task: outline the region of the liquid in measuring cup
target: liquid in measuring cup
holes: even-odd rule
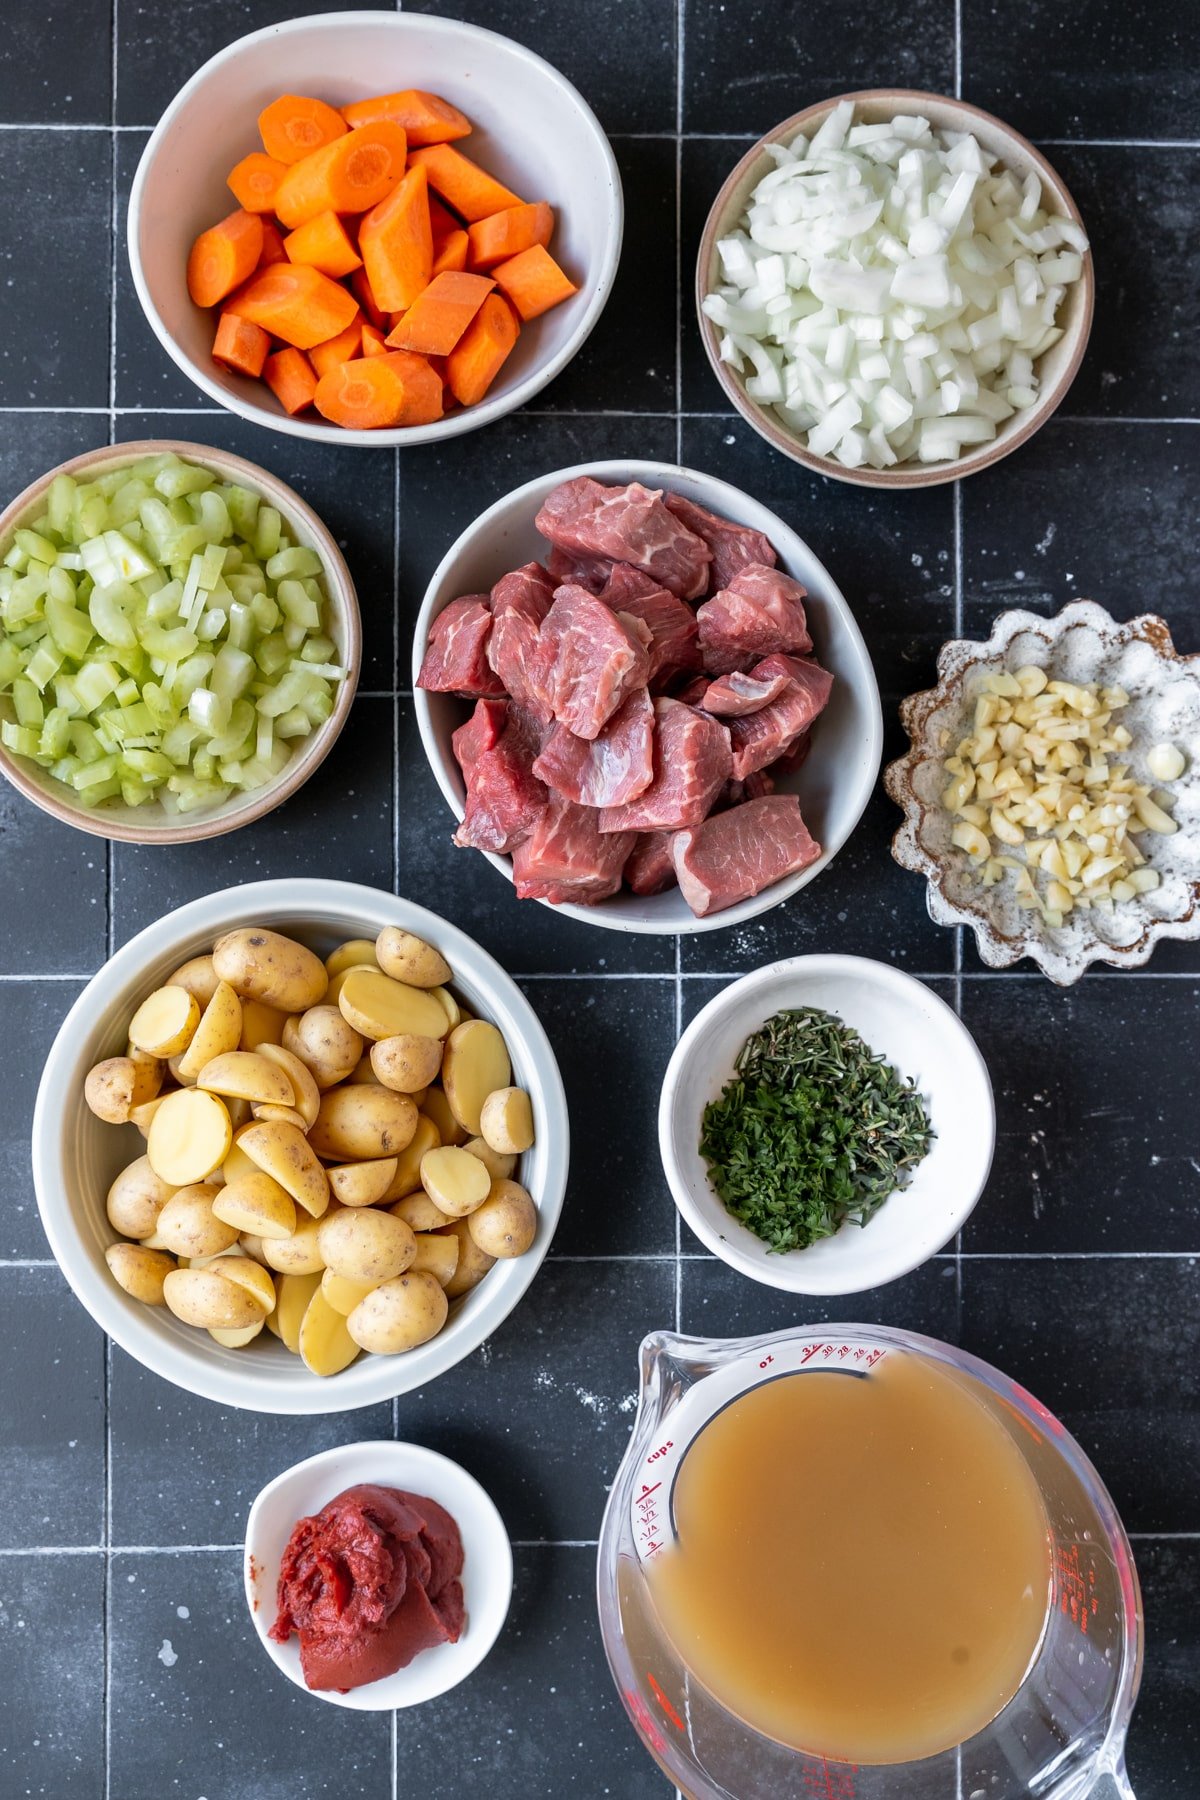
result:
[[[972,1393],[970,1378],[895,1351],[868,1372],[813,1368],[767,1380],[728,1403],[699,1431],[679,1466],[671,1499],[676,1536],[646,1567],[660,1620],[684,1661],[720,1703],[762,1733],[792,1747],[857,1764],[894,1763],[930,1756],[972,1737],[1012,1699],[1031,1665],[1046,1623],[1051,1583],[1050,1531],[1039,1491],[1013,1440]]]

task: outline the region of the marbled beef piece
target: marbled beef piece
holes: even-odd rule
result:
[[[611,559],[579,554],[575,555],[552,544],[544,562],[554,586],[571,585],[581,586],[599,595],[610,578],[613,566]]]
[[[491,591],[492,632],[487,647],[488,660],[502,686],[517,706],[537,721],[542,730],[549,728],[554,717],[540,678],[540,628],[553,602],[554,584],[545,569],[535,561],[502,577]]]
[[[601,830],[608,832],[671,830],[703,821],[732,771],[732,754],[727,731],[720,722],[666,697],[656,700],[653,754],[653,779],[642,795],[624,806],[604,808],[600,815]]]
[[[557,724],[533,766],[534,774],[557,793],[581,805],[594,807],[617,806],[635,799],[649,786],[653,775],[652,748],[654,729],[654,708],[647,690],[641,687],[633,692],[592,741],[581,739]]]
[[[640,568],[682,599],[695,599],[705,592],[713,554],[704,540],[681,523],[666,507],[660,490],[649,490],[635,482],[625,487],[607,486],[585,476],[561,484],[548,496],[536,518],[536,527],[552,544],[575,555],[607,558]]]
[[[470,720],[457,728],[452,735],[452,746],[455,757],[464,772],[469,764],[498,743],[507,723],[508,707],[504,701],[482,699],[477,702]]]
[[[709,592],[714,593],[728,586],[739,570],[751,563],[774,567],[778,559],[773,545],[762,533],[720,517],[702,506],[677,494],[666,492],[663,502],[683,524],[706,542],[712,553]]]
[[[724,785],[713,808],[713,812],[724,811],[749,799],[758,798],[774,793],[776,784],[772,775],[766,771],[758,771],[751,774],[743,781],[732,779]]]
[[[466,697],[502,698],[505,690],[487,661],[487,645],[493,625],[488,594],[475,594],[453,600],[441,611],[431,625],[417,686],[427,691],[456,693]]]
[[[745,673],[734,671],[711,682],[699,704],[712,715],[723,717],[741,717],[758,711],[778,699],[786,689],[790,678],[787,673],[777,673],[764,678],[752,672]]]
[[[803,602],[807,590],[785,572],[759,564],[750,564],[739,571],[729,585],[699,607],[697,614],[703,667],[714,676],[749,670],[758,660],[775,652],[803,653],[812,649]]]
[[[776,655],[755,666],[754,675],[765,680],[783,673],[788,682],[780,697],[757,712],[729,720],[728,729],[733,748],[733,776],[740,781],[769,766],[788,753],[808,730],[826,705],[833,685],[833,676],[813,660]]]
[[[559,588],[540,629],[535,686],[545,695],[554,717],[577,737],[593,740],[633,690],[648,685],[650,632],[637,621],[617,613],[581,587],[569,585]]]
[[[649,592],[629,595],[619,602],[620,615],[636,618],[648,629],[651,641],[649,647],[650,660],[649,685],[655,693],[665,687],[677,677],[700,666],[699,631],[694,610],[663,587],[652,587]]]
[[[611,566],[610,572],[604,586],[599,593],[599,597],[616,610],[626,609],[629,600],[663,591],[659,582],[642,570],[625,563],[616,563]]]
[[[570,903],[592,904],[616,894],[621,885],[621,873],[634,841],[632,833],[602,835],[597,828],[598,812],[552,794],[532,834],[516,848],[513,857],[514,884],[519,898],[541,898],[555,904]]]
[[[643,897],[651,897],[677,885],[671,846],[672,833],[668,831],[639,832],[623,869],[624,884],[634,893]]]
[[[531,834],[545,811],[550,795],[533,773],[533,763],[538,747],[521,716],[511,712],[497,742],[462,765],[467,790],[464,817],[454,838],[455,845],[503,853],[511,852]]]
[[[811,837],[802,818],[798,799],[793,795],[776,795],[750,800],[711,816],[698,826],[673,833],[671,844],[673,863],[683,896],[696,917],[706,917],[751,897],[777,881],[812,864],[821,856],[821,846]]]

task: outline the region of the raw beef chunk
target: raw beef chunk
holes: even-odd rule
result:
[[[719,722],[667,697],[656,700],[652,782],[640,797],[623,806],[605,808],[599,817],[604,832],[671,830],[700,822],[708,813],[723,785],[732,775],[732,757],[727,730]]]
[[[554,545],[573,554],[623,561],[646,572],[683,599],[696,599],[707,590],[712,553],[705,541],[680,522],[666,507],[660,491],[649,490],[635,482],[626,487],[608,487],[586,476],[563,483],[548,496],[536,518],[536,528]]]
[[[714,814],[698,826],[675,833],[670,843],[679,886],[691,910],[700,918],[724,910],[818,860],[821,850],[804,825],[795,795],[774,795],[747,801],[724,812]]]

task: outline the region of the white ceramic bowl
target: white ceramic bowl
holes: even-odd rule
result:
[[[659,1143],[664,1169],[679,1212],[699,1239],[726,1264],[765,1285],[796,1293],[838,1296],[873,1288],[912,1271],[947,1244],[967,1220],[988,1178],[994,1148],[995,1122],[991,1083],[981,1052],[957,1016],[929,987],[889,965],[850,956],[812,955],[778,961],[736,981],[707,1004],[683,1033],[668,1065],[659,1106]],[[902,1075],[915,1081],[937,1137],[906,1188],[890,1196],[864,1228],[848,1223],[832,1237],[801,1251],[775,1253],[728,1213],[712,1187],[699,1147],[702,1113],[733,1076],[735,1058],[745,1040],[779,1010],[804,1006],[822,1007],[854,1029]]]
[[[124,944],[90,981],[65,1018],[45,1063],[35,1108],[32,1143],[34,1181],[43,1227],[68,1282],[96,1323],[141,1364],[179,1386],[226,1405],[282,1414],[341,1413],[422,1387],[473,1351],[517,1305],[546,1255],[561,1210],[569,1155],[567,1105],[554,1053],[534,1011],[502,968],[462,931],[405,900],[367,887],[322,879],[297,878],[237,886],[200,898],[166,915]],[[246,1350],[226,1349],[161,1308],[136,1303],[112,1280],[103,1253],[116,1237],[105,1214],[105,1194],[117,1172],[145,1150],[136,1128],[107,1126],[92,1115],[82,1099],[85,1074],[96,1061],[124,1050],[127,1021],[139,1000],[189,957],[207,952],[224,930],[257,923],[297,936],[325,955],[339,942],[396,925],[433,941],[452,964],[455,988],[473,1012],[497,1024],[509,1047],[516,1082],[532,1095],[538,1142],[520,1164],[520,1177],[540,1208],[537,1238],[527,1255],[498,1263],[475,1289],[454,1304],[444,1331],[420,1348],[400,1356],[364,1355],[335,1378],[317,1378],[267,1333]]]
[[[385,1440],[329,1449],[289,1468],[264,1487],[251,1507],[246,1529],[244,1583],[253,1626],[272,1661],[292,1682],[314,1697],[356,1711],[386,1711],[413,1706],[443,1694],[463,1681],[486,1657],[503,1627],[511,1596],[513,1567],[510,1543],[499,1512],[482,1486],[454,1461],[421,1446]],[[393,1487],[432,1499],[449,1511],[459,1526],[464,1548],[463,1586],[466,1609],[466,1626],[457,1643],[432,1646],[395,1674],[347,1692],[308,1689],[302,1673],[298,1638],[281,1645],[267,1635],[276,1615],[277,1582],[284,1550],[297,1520],[314,1514],[346,1488],[364,1483]]]
[[[547,495],[561,483],[584,475],[609,484],[638,481],[650,488],[668,488],[724,516],[763,532],[778,551],[779,565],[807,587],[806,610],[818,660],[836,677],[830,702],[814,728],[813,751],[800,769],[779,783],[779,790],[798,793],[806,824],[822,846],[822,856],[806,869],[719,913],[697,919],[677,889],[644,899],[626,891],[594,906],[563,904],[551,910],[586,923],[631,933],[666,935],[698,933],[742,924],[790,898],[825,869],[852,833],[871,795],[881,758],[882,718],[878,688],[868,650],[845,598],[810,548],[783,520],[740,490],[706,473],[667,463],[613,459],[557,470],[518,487],[479,516],[451,547],[432,578],[416,623],[413,651],[414,704],[422,741],[435,777],[457,821],[464,815],[465,786],[450,743],[454,729],[470,715],[471,705],[451,695],[427,693],[416,686],[430,625],[446,604],[458,596],[488,589],[506,572],[547,553],[546,541],[535,531],[534,518]],[[459,852],[487,858],[511,881],[511,858],[477,851]]]
[[[511,40],[464,22],[416,13],[349,10],[275,24],[237,40],[205,63],[167,107],[143,152],[130,194],[127,245],[136,291],[151,327],[172,359],[207,396],[259,425],[309,439],[372,447],[433,442],[477,429],[526,403],[562,370],[587,339],[606,303],[619,259],[623,225],[622,191],[615,158],[598,121],[576,89],[550,64]],[[186,290],[186,259],[195,236],[234,208],[225,175],[243,155],[262,148],[255,125],[259,111],[284,92],[310,93],[336,105],[405,86],[438,91],[468,114],[475,128],[464,149],[518,194],[552,203],[557,221],[552,250],[581,291],[524,329],[514,352],[484,401],[433,425],[374,431],[345,430],[311,415],[289,418],[263,383],[225,371],[211,360],[214,315],[193,305]]]

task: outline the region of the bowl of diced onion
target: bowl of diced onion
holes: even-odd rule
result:
[[[879,88],[830,99],[797,113],[760,139],[728,176],[709,214],[698,257],[696,289],[702,339],[712,367],[733,405],[777,450],[819,473],[866,486],[923,487],[954,480],[988,466],[1026,442],[1061,402],[1082,363],[1095,303],[1092,261],[1080,213],[1060,177],[1032,144],[991,115],[960,101],[911,90]]]
[[[294,793],[328,754],[348,715],[358,677],[361,629],[354,584],[337,544],[315,513],[294,491],[260,467],[227,452],[182,442],[144,441],[108,447],[65,462],[30,485],[0,515],[0,773],[40,808],[80,830],[125,842],[175,844],[215,837],[260,818]]]

